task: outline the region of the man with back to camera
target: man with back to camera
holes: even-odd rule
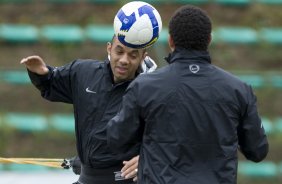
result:
[[[146,184],[235,184],[237,180],[238,150],[249,160],[256,162],[263,160],[268,152],[268,141],[257,110],[256,98],[250,86],[244,83],[231,74],[211,64],[211,59],[208,51],[208,47],[211,41],[211,33],[212,27],[211,20],[205,12],[199,8],[187,5],[178,9],[171,18],[169,24],[169,35],[168,42],[172,52],[166,58],[168,65],[150,74],[140,76],[130,84],[123,98],[121,110],[109,123],[107,128],[108,144],[112,150],[118,152],[125,152],[141,142],[138,170],[138,183]]]
[[[48,100],[73,104],[75,117],[75,126],[77,147],[77,151],[82,164],[81,174],[79,178],[78,184],[126,184],[133,183],[132,177],[136,176],[136,170],[138,162],[138,152],[134,148],[125,154],[115,154],[110,151],[107,145],[106,134],[106,124],[117,112],[122,100],[122,96],[129,83],[140,73],[139,69],[146,56],[146,49],[133,49],[125,46],[114,36],[112,42],[107,44],[107,52],[110,59],[103,62],[95,60],[76,60],[64,66],[55,68],[46,65],[42,58],[38,56],[30,56],[21,60],[21,63],[26,65],[32,83],[40,90],[42,97]],[[122,167],[123,174],[129,179],[124,180],[119,174]],[[154,64],[152,60],[148,61]]]

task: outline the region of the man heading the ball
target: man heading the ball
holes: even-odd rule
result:
[[[21,60],[21,64],[25,64],[28,70],[28,73],[33,84],[40,90],[42,97],[50,101],[61,102],[73,104],[75,117],[75,127],[77,147],[77,151],[82,164],[81,174],[77,183],[88,184],[114,184],[133,183],[132,177],[136,176],[136,170],[138,158],[138,152],[135,148],[124,154],[115,154],[110,151],[107,145],[106,134],[106,125],[111,118],[117,113],[124,93],[129,84],[140,72],[140,64],[144,61],[146,54],[146,49],[134,49],[127,47],[120,43],[116,36],[114,36],[112,42],[107,44],[108,59],[103,62],[95,60],[76,60],[64,66],[56,67],[47,66],[40,56],[30,56]],[[121,168],[123,168],[124,174],[120,173]],[[128,179],[124,179],[125,174]]]

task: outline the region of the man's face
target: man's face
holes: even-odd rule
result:
[[[107,51],[110,56],[110,63],[111,67],[114,77],[114,82],[117,83],[128,80],[133,79],[138,68],[142,61],[144,60],[146,53],[144,49],[133,49],[125,46],[115,37],[112,44],[108,43],[107,47]]]

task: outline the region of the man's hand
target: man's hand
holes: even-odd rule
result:
[[[64,169],[68,169],[72,168],[72,170],[76,175],[80,175],[81,173],[81,162],[78,156],[73,156],[75,157],[69,158],[64,159],[63,163],[61,165]]]
[[[157,65],[153,59],[148,56],[146,56],[144,60],[141,64],[141,66],[142,72],[140,73],[150,73],[156,70],[157,69]]]
[[[39,75],[44,75],[48,74],[49,70],[46,65],[42,58],[38,56],[30,56],[26,58],[23,58],[20,62],[21,64],[25,64],[28,70]]]
[[[134,157],[130,160],[129,161],[125,161],[123,162],[124,166],[121,171],[122,172],[122,176],[126,178],[126,179],[131,178],[133,178],[133,181],[137,181],[138,164],[139,156],[139,155],[135,157]]]

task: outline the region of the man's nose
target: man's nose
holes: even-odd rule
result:
[[[124,65],[128,64],[129,62],[129,58],[127,54],[123,54],[121,58],[120,59],[120,63]]]

